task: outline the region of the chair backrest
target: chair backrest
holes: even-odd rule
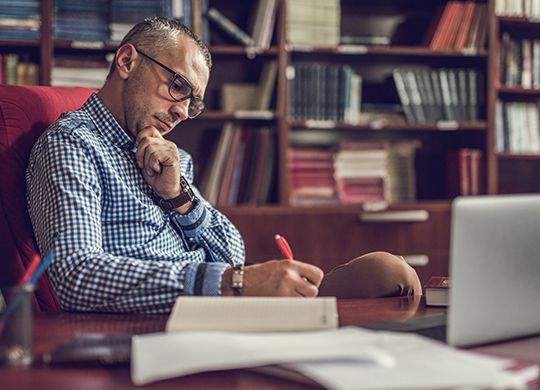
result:
[[[55,121],[61,113],[79,108],[94,91],[86,88],[70,88],[0,85],[0,286],[7,286],[15,283],[23,274],[32,259],[38,252],[27,208],[25,174],[30,152],[37,139],[49,125]],[[45,274],[37,284],[33,302],[34,311],[61,311],[48,278]]]

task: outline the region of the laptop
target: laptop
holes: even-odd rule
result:
[[[448,314],[412,318],[408,320],[381,323],[368,326],[372,329],[414,332],[459,346],[471,346],[540,333],[540,195],[521,195],[516,196],[457,197],[452,206],[450,269],[451,283]]]

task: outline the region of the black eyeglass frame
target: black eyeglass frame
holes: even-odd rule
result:
[[[136,51],[149,60],[153,62],[173,75],[172,76],[168,89],[169,94],[174,101],[179,102],[190,99],[189,107],[200,110],[194,115],[190,115],[188,107],[188,116],[190,119],[194,119],[205,111],[206,107],[201,97],[193,94],[193,88],[191,84],[186,77],[170,68],[138,49]],[[171,89],[175,82],[179,77],[190,89],[190,94],[183,97],[179,99],[175,98],[171,91]],[[197,108],[195,102],[202,106],[202,108]]]

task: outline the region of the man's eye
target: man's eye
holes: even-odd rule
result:
[[[172,84],[172,89],[175,94],[177,94],[181,96],[186,96],[190,94],[190,92],[189,87],[188,87],[184,84],[178,83],[176,82]]]

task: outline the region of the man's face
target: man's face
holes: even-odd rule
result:
[[[138,58],[139,63],[131,76],[127,79],[123,94],[124,111],[127,130],[134,138],[144,127],[153,126],[164,135],[170,132],[180,122],[188,118],[188,107],[190,99],[178,102],[173,99],[169,93],[169,86],[173,75],[139,53]],[[203,98],[209,76],[209,71],[199,47],[190,38],[181,37],[172,52],[162,52],[152,57],[159,62],[185,77],[193,88],[193,94]]]

